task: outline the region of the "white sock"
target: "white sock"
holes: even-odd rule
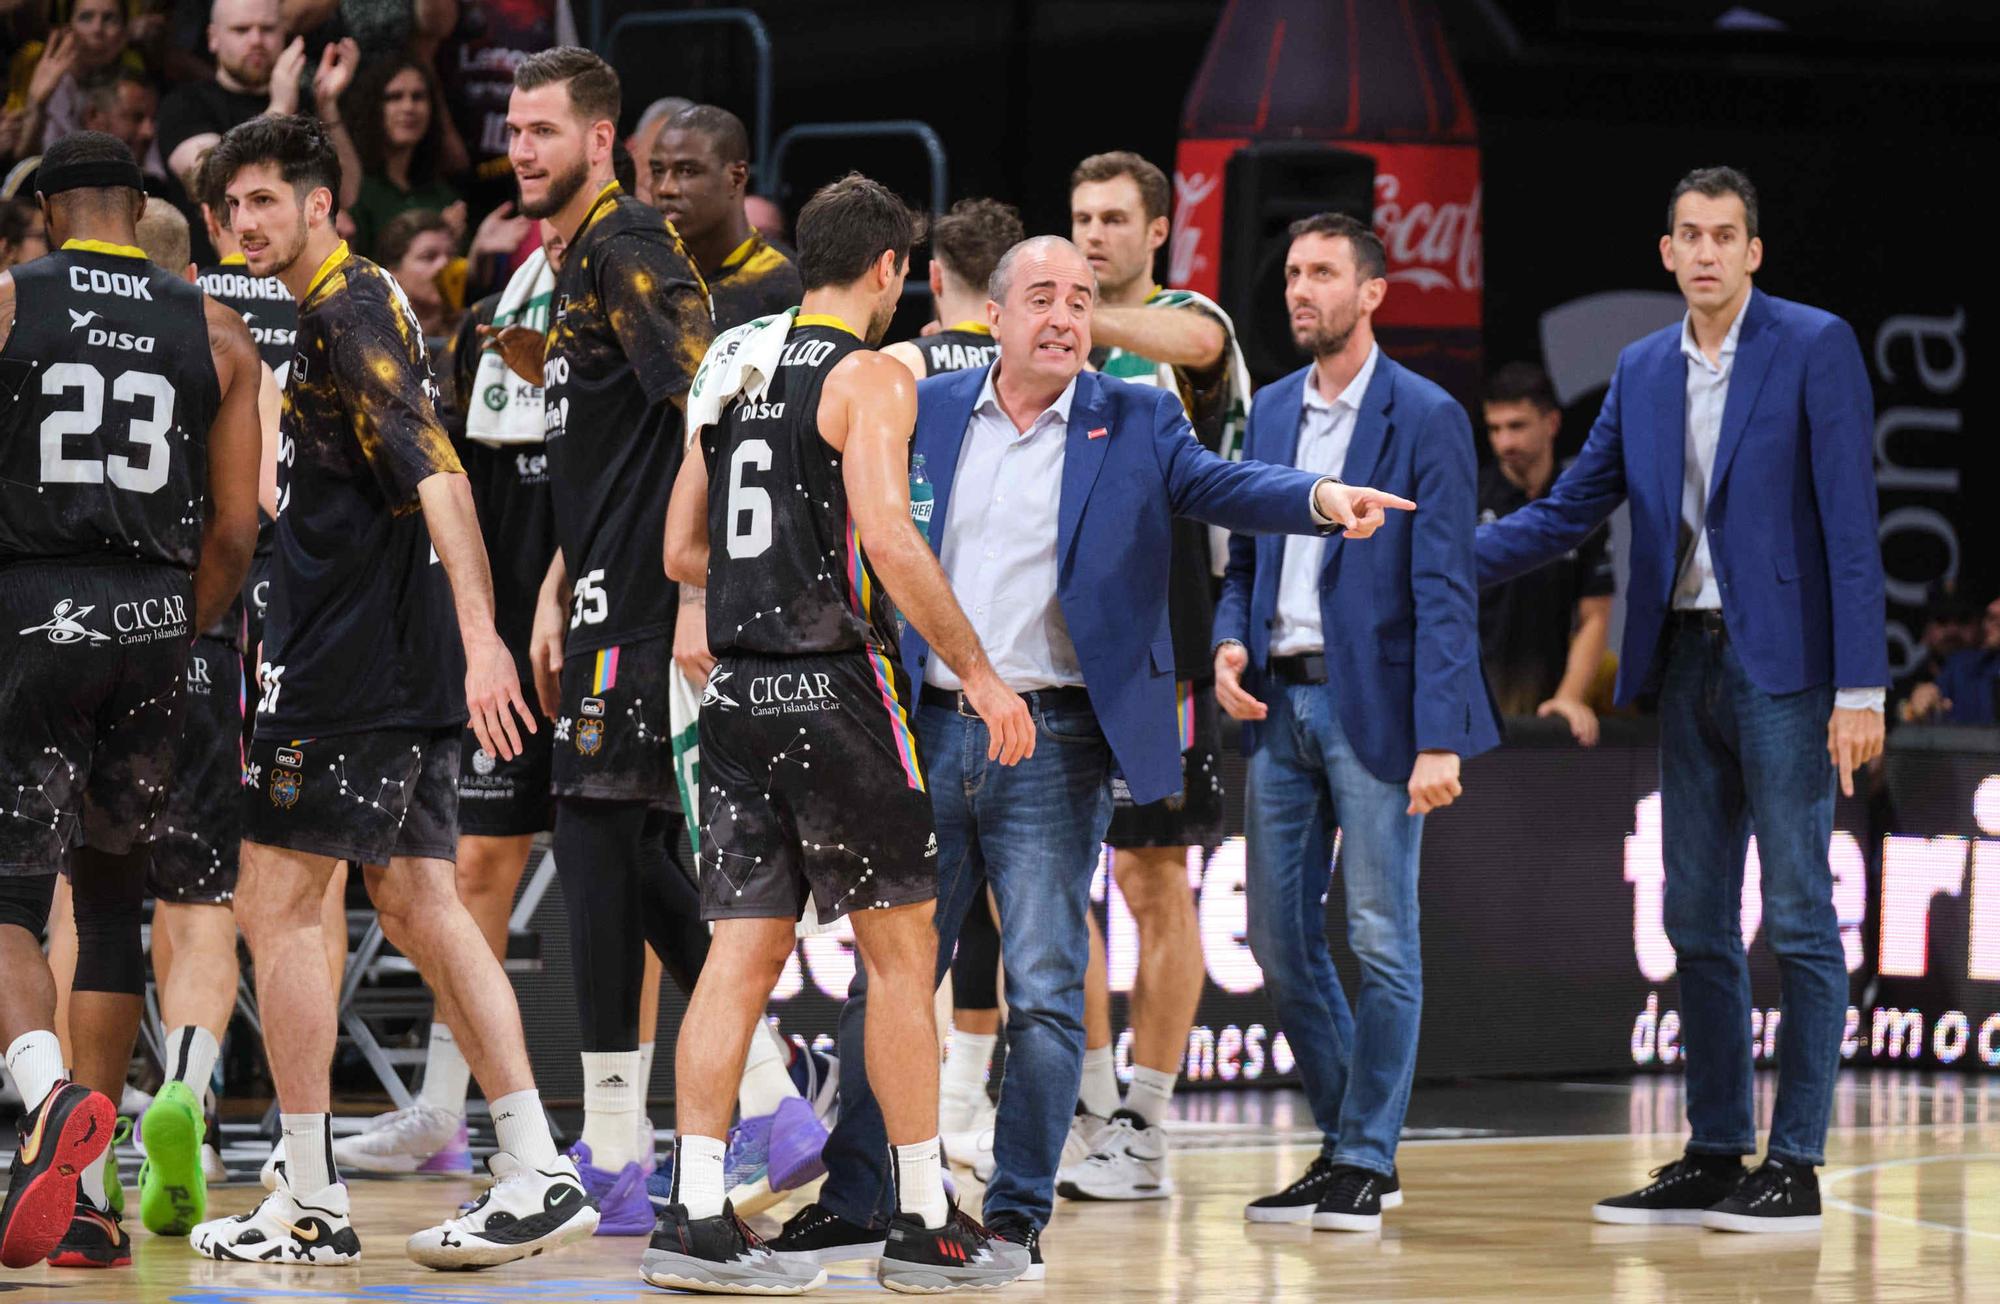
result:
[[[644,1097],[648,1094],[655,1058],[656,1044],[653,1040],[639,1043],[638,1050],[640,1058],[639,1079],[642,1101],[642,1113]]]
[[[591,1151],[593,1166],[615,1173],[628,1164],[636,1163],[643,1157],[635,1152],[643,1096],[639,1076],[640,1054],[635,1052],[585,1052],[581,1054],[585,1086],[584,1097],[585,1115],[582,1138]]]
[[[36,1030],[24,1034],[13,1042],[6,1053],[6,1062],[24,1101],[24,1111],[32,1112],[40,1106],[57,1084],[66,1077],[59,1040],[52,1031]]]
[[[917,1214],[925,1228],[941,1227],[949,1215],[949,1208],[943,1188],[940,1139],[934,1138],[910,1145],[891,1145],[898,1211]]]
[[[450,1028],[443,1023],[432,1022],[420,1099],[422,1103],[450,1114],[464,1116],[471,1072]]]
[[[202,1026],[183,1025],[172,1030],[167,1037],[167,1064],[170,1079],[185,1083],[198,1098],[206,1100],[219,1052],[219,1044],[214,1034]]]
[[[673,1183],[674,1201],[684,1206],[690,1220],[718,1216],[723,1213],[726,1196],[724,1178],[725,1140],[682,1133],[676,1141]]]
[[[532,1168],[545,1169],[556,1162],[558,1154],[537,1089],[529,1088],[499,1098],[488,1103],[499,1147]]]
[[[1132,1079],[1124,1101],[1124,1108],[1139,1115],[1148,1127],[1158,1126],[1166,1116],[1177,1080],[1176,1074],[1135,1065]]]
[[[1079,1093],[1079,1101],[1087,1112],[1100,1118],[1107,1118],[1120,1107],[1120,1100],[1112,1047],[1108,1045],[1098,1048],[1087,1048],[1084,1053],[1082,1078]]]
[[[994,1049],[997,1043],[997,1034],[975,1034],[954,1028],[950,1034],[940,1081],[940,1095],[967,1097],[983,1090]]]
[[[287,1177],[292,1193],[301,1200],[309,1199],[337,1181],[329,1135],[329,1116],[321,1113],[301,1114],[284,1113],[280,1115]]]
[[[109,1209],[109,1202],[105,1184],[107,1161],[113,1157],[115,1147],[107,1146],[105,1150],[82,1170],[79,1177],[79,1187],[82,1194],[96,1210],[105,1211]]]
[[[761,1019],[750,1040],[739,1090],[739,1108],[743,1118],[751,1118],[774,1113],[785,1099],[799,1094],[787,1067],[788,1048],[774,1028],[766,1021]]]

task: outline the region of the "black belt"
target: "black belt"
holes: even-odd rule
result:
[[[1020,695],[1027,700],[1031,708],[1065,710],[1090,710],[1091,706],[1087,690],[1079,685],[1031,690]],[[924,685],[920,691],[919,704],[953,711],[964,717],[977,717],[978,713],[971,705],[963,692]]]
[[[1718,609],[1677,609],[1672,613],[1675,626],[1713,635],[1724,635],[1727,631],[1722,612]]]
[[[1275,677],[1293,684],[1316,685],[1326,683],[1328,678],[1323,653],[1302,654],[1270,657],[1269,669]]]

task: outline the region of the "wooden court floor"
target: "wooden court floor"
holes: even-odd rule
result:
[[[1062,1205],[1048,1232],[1048,1281],[1008,1287],[1005,1297],[1024,1301],[1248,1300],[1564,1301],[1783,1300],[1855,1301],[2000,1300],[2000,1117],[1981,1123],[1852,1129],[1836,1135],[1822,1185],[1829,1204],[1822,1237],[1736,1237],[1690,1229],[1601,1228],[1586,1217],[1592,1199],[1635,1184],[1678,1150],[1670,1138],[1617,1136],[1414,1142],[1401,1155],[1407,1202],[1378,1236],[1359,1237],[1244,1224],[1240,1205],[1295,1175],[1311,1152],[1295,1145],[1218,1147],[1177,1154],[1175,1199],[1144,1205]],[[471,1183],[411,1179],[354,1182],[353,1197],[365,1262],[348,1270],[271,1269],[203,1261],[181,1244],[136,1233],[134,1269],[107,1273],[42,1269],[0,1276],[9,1298],[85,1301],[399,1300],[435,1304],[645,1299],[664,1295],[636,1280],[639,1239],[601,1239],[563,1254],[464,1277],[428,1273],[404,1260],[400,1243],[410,1230],[449,1211]],[[839,1267],[822,1296],[881,1293],[859,1265]],[[218,1192],[218,1209],[248,1208],[255,1191],[240,1184]]]

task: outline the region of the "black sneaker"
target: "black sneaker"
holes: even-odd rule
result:
[[[826,1272],[817,1266],[779,1258],[735,1213],[733,1205],[725,1203],[722,1215],[689,1221],[684,1205],[670,1204],[661,1209],[648,1247],[642,1257],[641,1276],[648,1283],[665,1288],[708,1293],[786,1295],[803,1293],[826,1283]]]
[[[47,1260],[51,1266],[69,1268],[112,1268],[129,1266],[132,1261],[131,1242],[118,1215],[97,1209],[79,1191],[69,1229]]]
[[[931,1294],[960,1289],[991,1289],[1020,1279],[1033,1264],[1033,1252],[1025,1245],[999,1236],[954,1206],[942,1226],[924,1227],[918,1214],[902,1212],[892,1217],[878,1267],[878,1281],[884,1288],[901,1293]]]
[[[1045,1265],[1041,1248],[1042,1229],[1036,1226],[1024,1216],[1016,1213],[1002,1213],[991,1220],[987,1227],[992,1235],[1028,1251],[1028,1265],[1018,1279],[1026,1281],[1040,1281],[1045,1279]]]
[[[1321,1197],[1326,1193],[1335,1171],[1335,1164],[1323,1155],[1315,1158],[1303,1176],[1282,1191],[1257,1199],[1244,1208],[1246,1220],[1255,1223],[1289,1223],[1310,1221]]]
[[[765,1243],[768,1249],[783,1258],[820,1266],[847,1260],[877,1258],[884,1252],[886,1232],[853,1223],[839,1216],[823,1205],[816,1202],[806,1206],[786,1221],[779,1235]]]
[[[1728,1197],[1745,1177],[1741,1164],[1734,1156],[1698,1156],[1691,1153],[1672,1163],[1651,1171],[1652,1182],[1639,1190],[1600,1201],[1591,1210],[1596,1221],[1625,1225],[1701,1225],[1703,1212]]]
[[[1768,1157],[1764,1164],[1749,1172],[1730,1194],[1703,1212],[1699,1220],[1702,1226],[1716,1230],[1750,1233],[1818,1233],[1822,1227],[1821,1202],[1814,1168]]]
[[[1310,1216],[1311,1226],[1317,1230],[1371,1232],[1380,1230],[1382,1211],[1402,1204],[1399,1176],[1393,1171],[1387,1176],[1349,1165],[1334,1165],[1325,1189]]]
[[[58,1082],[35,1112],[21,1118],[4,1204],[0,1204],[0,1266],[24,1269],[44,1262],[70,1231],[78,1200],[78,1179],[81,1171],[111,1144],[116,1114],[112,1102],[100,1093],[72,1082]]]

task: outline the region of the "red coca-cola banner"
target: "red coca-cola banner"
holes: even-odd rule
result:
[[[1328,146],[1370,155],[1376,160],[1374,227],[1386,246],[1392,290],[1376,318],[1381,325],[1423,328],[1479,328],[1483,287],[1479,150],[1472,146],[1338,141]],[[1175,204],[1168,273],[1170,283],[1217,297],[1223,213],[1223,181],[1229,157],[1248,142],[1242,139],[1189,139],[1180,144],[1175,167]]]

